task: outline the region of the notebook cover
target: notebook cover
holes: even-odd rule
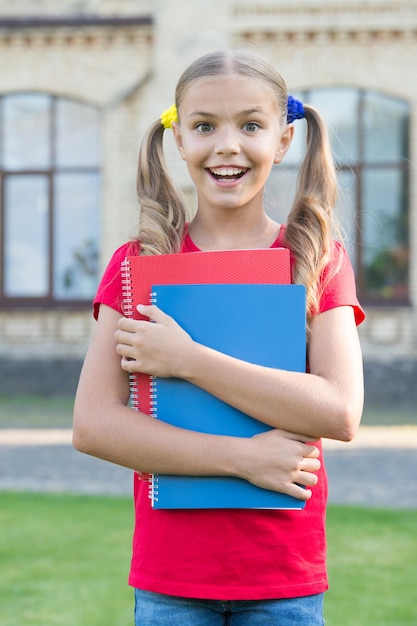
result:
[[[299,285],[219,284],[215,285],[200,285],[154,286],[152,290],[153,301],[176,320],[196,341],[239,359],[269,367],[295,371],[305,371],[306,351],[305,287]],[[278,508],[301,509],[306,503],[284,494],[262,489],[242,479],[230,477],[200,477],[155,475],[151,485],[150,494],[154,508]],[[173,378],[155,378],[152,382],[155,403],[153,413],[157,418],[183,428],[216,434],[250,437],[271,428],[186,381]]]
[[[270,248],[263,249],[213,251],[147,256],[127,256],[122,267],[122,279],[125,316],[137,319],[147,319],[140,316],[136,309],[137,304],[148,304],[153,284],[226,283],[262,283],[291,284],[290,251],[286,248]],[[133,374],[131,378],[131,388],[134,408],[148,414],[151,412],[150,399],[150,377],[144,374]]]

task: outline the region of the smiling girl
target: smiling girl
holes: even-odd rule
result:
[[[325,516],[327,481],[321,451],[321,436],[347,441],[353,438],[360,422],[363,400],[362,360],[356,327],[365,317],[357,300],[352,269],[343,247],[332,239],[336,181],[326,130],[317,111],[288,96],[284,80],[266,61],[244,51],[211,53],[190,64],[178,81],[175,103],[149,130],[141,146],[138,171],[138,195],[141,208],[137,239],[116,250],[105,272],[94,303],[97,327],[82,370],[74,411],[74,445],[78,450],[141,472],[192,475],[234,475],[264,487],[308,501],[303,511],[263,510],[152,510],[145,483],[135,474],[135,499],[136,521],[129,583],[135,588],[135,625],[145,625],[316,625],[323,624],[323,594],[327,587],[325,556]],[[274,370],[231,358],[194,341],[176,322],[155,306],[141,306],[140,311],[155,323],[124,318],[122,304],[121,263],[128,254],[192,253],[201,250],[288,247],[291,253],[293,282],[307,286],[308,373]],[[272,426],[272,430],[249,439],[209,435],[178,429],[128,407],[130,371],[187,380],[249,415]],[[263,192],[272,167],[284,158],[293,138],[295,118],[305,117],[308,126],[306,156],[300,171],[296,197],[286,225],[277,224],[264,212]],[[166,170],[162,148],[163,132],[171,127],[181,158],[185,161],[197,192],[197,213],[187,224],[183,204]]]

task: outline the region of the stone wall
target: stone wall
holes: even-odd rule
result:
[[[400,413],[403,411],[413,416],[414,421],[417,423],[417,360],[405,359],[391,359],[387,361],[365,361],[364,365],[365,387],[365,403],[382,411],[391,410]]]
[[[0,361],[0,395],[41,396],[65,396],[74,397],[82,365],[82,360],[73,358],[33,359],[7,359],[3,357]]]

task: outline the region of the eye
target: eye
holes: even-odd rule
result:
[[[259,130],[260,129],[260,125],[258,123],[254,122],[247,122],[243,127],[244,130],[250,133],[253,133]]]
[[[202,122],[196,125],[196,130],[200,133],[206,133],[210,132],[213,128],[213,127],[210,123],[206,122]]]

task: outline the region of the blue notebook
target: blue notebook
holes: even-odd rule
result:
[[[293,371],[306,371],[306,317],[305,288],[300,285],[222,284],[200,285],[168,285],[152,286],[152,301],[179,323],[196,341],[234,357],[260,365]],[[158,474],[151,478],[150,495],[154,509],[211,508],[271,508],[302,509],[306,503],[293,497],[261,488],[237,477],[202,477],[167,475]],[[166,422],[184,428],[207,433],[248,437],[271,428],[243,413],[189,382],[175,378],[156,378],[152,379],[153,415]]]

